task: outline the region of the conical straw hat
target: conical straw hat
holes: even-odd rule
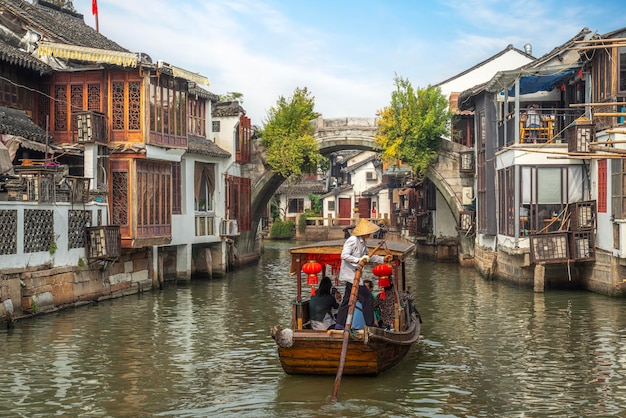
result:
[[[357,236],[361,236],[365,235],[372,234],[380,229],[380,227],[370,221],[365,219],[361,219],[357,226],[356,226],[352,232],[353,235]]]

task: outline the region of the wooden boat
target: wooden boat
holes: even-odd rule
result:
[[[344,330],[319,331],[308,328],[308,301],[302,298],[302,265],[312,259],[323,265],[323,274],[329,266],[334,273],[338,273],[344,240],[334,240],[291,248],[291,274],[297,278],[297,295],[292,304],[292,315],[291,328],[271,327],[271,334],[277,344],[279,357],[284,371],[289,374],[336,374],[340,362]],[[413,344],[418,341],[420,330],[420,319],[416,309],[412,306],[412,298],[405,299],[401,295],[408,295],[405,285],[405,259],[414,249],[414,244],[389,240],[376,253],[383,256],[389,254],[393,255],[394,279],[394,295],[387,295],[395,298],[396,312],[395,331],[366,326],[363,330],[352,330],[343,370],[344,375],[376,375],[394,366],[404,358]],[[368,243],[371,252],[379,243],[371,238]],[[400,272],[400,280],[395,279]],[[367,266],[365,271],[370,270]]]

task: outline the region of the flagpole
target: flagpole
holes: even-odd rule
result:
[[[96,31],[99,32],[98,10],[97,1],[98,0],[92,0],[92,13],[95,17]]]

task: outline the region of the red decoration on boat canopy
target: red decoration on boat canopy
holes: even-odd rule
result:
[[[318,278],[318,274],[322,271],[323,265],[314,260],[310,260],[302,266],[302,271],[307,274],[307,285],[315,285],[319,282]]]
[[[372,271],[373,274],[378,277],[378,287],[384,288],[390,286],[390,277],[393,271],[393,270],[390,264],[382,263],[384,264],[379,264],[375,266]]]

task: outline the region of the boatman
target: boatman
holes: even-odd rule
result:
[[[384,257],[378,255],[368,256],[368,248],[365,240],[381,228],[377,225],[362,218],[358,225],[353,229],[352,234],[344,243],[341,255],[342,261],[340,267],[339,280],[345,282],[345,292],[340,306],[338,310],[335,329],[344,329],[347,317],[349,301],[352,287],[358,263],[362,260],[366,262],[372,261],[377,263],[388,262],[393,258],[390,254]],[[357,300],[361,302],[365,325],[370,326],[374,326],[374,317],[373,298],[371,293],[364,283],[361,276],[357,296]]]

